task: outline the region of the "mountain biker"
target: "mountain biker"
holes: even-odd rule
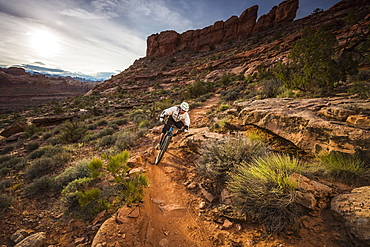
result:
[[[163,123],[166,116],[169,116],[167,121],[164,126],[160,137],[160,142],[156,145],[156,149],[159,149],[160,145],[161,141],[162,142],[166,132],[170,129],[171,125],[175,125],[178,129],[181,129],[188,133],[188,131],[190,123],[190,118],[188,112],[189,108],[189,104],[187,102],[183,102],[178,106],[173,106],[163,111],[160,115],[159,121]]]

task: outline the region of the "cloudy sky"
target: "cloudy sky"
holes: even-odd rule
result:
[[[259,5],[258,16],[265,14],[274,6],[282,2],[284,0],[0,0],[0,67],[19,66],[30,70],[55,74],[87,75],[97,78],[108,78],[113,74],[117,74],[130,66],[135,60],[145,56],[146,50],[146,38],[152,34],[167,30],[174,30],[181,33],[187,30],[200,29],[210,25],[219,20],[225,20],[234,15],[239,16],[246,9],[254,5]],[[302,18],[312,13],[314,9],[319,8],[326,10],[340,0],[301,0],[296,18]]]

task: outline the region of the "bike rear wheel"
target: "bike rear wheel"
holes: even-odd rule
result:
[[[159,165],[158,164],[161,160],[168,147],[171,140],[171,136],[166,135],[164,139],[160,148],[160,150],[157,156],[155,161],[155,165]]]

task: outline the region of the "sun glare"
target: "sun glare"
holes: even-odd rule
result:
[[[31,33],[31,37],[32,47],[39,55],[46,56],[51,56],[55,54],[58,51],[59,47],[57,37],[52,34],[46,31],[36,31]]]

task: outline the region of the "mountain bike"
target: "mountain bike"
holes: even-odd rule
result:
[[[173,124],[166,133],[161,143],[160,144],[159,152],[158,153],[155,161],[155,165],[158,165],[167,149],[170,143],[172,138],[181,132],[185,131],[181,129],[180,129],[175,133],[173,133],[175,127]]]

